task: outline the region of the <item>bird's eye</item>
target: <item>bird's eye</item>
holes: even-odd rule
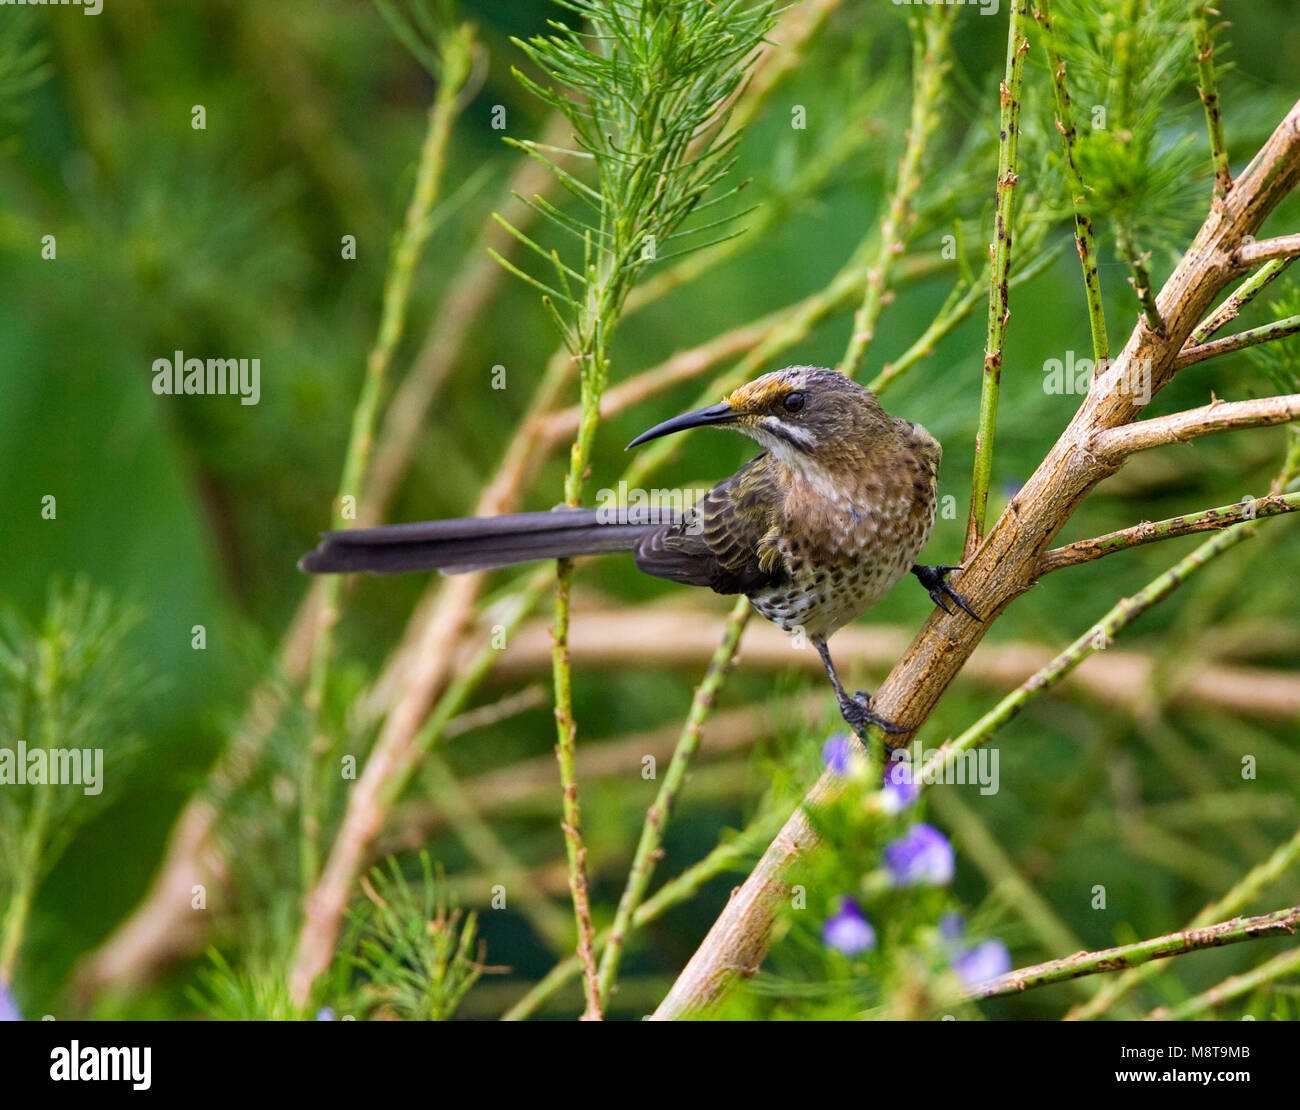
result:
[[[805,407],[805,396],[803,392],[794,391],[789,393],[784,397],[783,404],[785,411],[792,414],[800,412]]]

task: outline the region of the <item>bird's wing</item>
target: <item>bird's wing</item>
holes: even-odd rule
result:
[[[707,586],[721,594],[749,593],[781,582],[786,576],[785,564],[775,545],[775,522],[783,491],[769,456],[763,452],[732,476],[709,491],[682,520],[647,533],[634,553],[637,565],[644,573],[690,585]]]

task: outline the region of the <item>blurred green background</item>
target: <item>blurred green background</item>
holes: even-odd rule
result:
[[[67,9],[3,9],[6,43],[38,48],[39,83],[7,92],[0,121],[0,486],[6,502],[0,597],[29,622],[41,619],[53,580],[86,577],[143,613],[128,646],[163,682],[132,721],[144,751],[111,807],[81,831],[41,889],[14,986],[25,1012],[61,1012],[68,972],[117,926],[147,889],[171,825],[234,727],[306,588],[294,562],[327,524],[367,353],[375,336],[390,242],[407,204],[433,83],[366,2],[112,0],[98,17]],[[1176,929],[1297,828],[1297,720],[1186,703],[1177,686],[1189,669],[1212,663],[1254,668],[1297,682],[1296,523],[1282,518],[1141,620],[1117,646],[1155,659],[1157,679],[1140,708],[1071,687],[1037,702],[1001,736],[1002,792],[978,803],[979,815],[1036,890],[1089,948]],[[628,319],[614,340],[613,381],[822,287],[875,222],[894,175],[908,105],[906,8],[846,2],[777,89],[739,146],[747,203],[771,204],[831,130],[865,123],[845,116],[853,82],[894,81],[866,124],[876,136],[813,197],[802,197],[742,253]],[[534,290],[509,277],[465,345],[435,404],[389,520],[418,520],[472,512],[557,341]],[[519,159],[490,125],[494,105],[506,106],[508,137],[536,138],[545,116],[509,73],[525,61],[508,36],[539,33],[556,9],[542,2],[464,2],[487,52],[451,144],[442,218],[417,270],[408,327],[392,372],[402,376]],[[1066,426],[1077,400],[1043,393],[1043,361],[1090,350],[1076,258],[1058,211],[1048,235],[1067,246],[1047,273],[1014,291],[995,460],[996,512]],[[1143,455],[1089,498],[1062,541],[1263,493],[1282,459],[1282,428],[1227,435]],[[945,444],[940,493],[956,496],[959,519],[938,522],[925,561],[956,562],[964,528],[985,327],[982,307],[885,398],[888,409],[925,425]],[[1296,99],[1300,32],[1290,0],[1226,3],[1220,84],[1233,167],[1240,168]],[[1016,640],[1057,648],[1196,543],[1184,538],[1052,575],[998,621],[981,653]],[[582,745],[681,721],[703,665],[577,666],[575,694]],[[685,790],[659,874],[676,874],[751,813],[774,761],[818,741],[796,728],[727,756],[702,793]],[[966,135],[990,132],[1007,24],[968,11],[955,20],[956,92],[929,160],[926,187],[938,196]],[[613,905],[654,784],[628,773],[583,783],[596,904]],[[652,1006],[703,935],[734,881],[728,878],[652,927],[631,950],[621,1005],[631,1014]],[[427,577],[362,581],[346,604],[339,655],[356,686],[379,671]],[[1157,284],[1203,218],[1210,188],[1208,151],[1194,86],[1172,88],[1170,133],[1193,135],[1199,177],[1180,184],[1147,243]],[[151,363],[179,349],[199,357],[260,357],[261,401],[153,395]],[[554,721],[545,705],[446,743],[445,758],[466,777],[551,752]],[[471,994],[465,1014],[488,1016],[554,962],[520,916],[482,914],[490,961],[516,970]],[[1186,372],[1154,402],[1151,414],[1274,391],[1252,362],[1237,354]],[[864,379],[909,346],[934,316],[953,279],[946,273],[901,286],[868,356]],[[718,633],[729,602],[643,579],[621,558],[581,572],[586,594],[690,606]],[[631,436],[694,401],[696,381],[619,415],[599,432],[591,489],[616,480]],[[553,866],[562,851],[556,791],[491,818],[525,863]],[[735,438],[698,433],[652,485],[701,485],[726,475],[751,452]],[[158,985],[128,991],[99,1011],[119,1016],[185,1016],[195,963],[181,963]],[[743,654],[720,709],[821,687],[811,672],[749,668]],[[1249,944],[1183,959],[1172,993],[1198,990],[1261,958]],[[930,743],[958,732],[999,696],[988,686],[958,683],[923,734]],[[1104,227],[1101,272],[1114,348],[1123,344],[1137,307]],[[782,363],[834,364],[850,332],[845,310],[790,350]],[[910,630],[929,612],[923,591],[904,586],[868,620]],[[1073,997],[1058,987],[986,1009],[1000,1016],[1053,1016]],[[958,836],[957,896],[974,906],[997,884],[966,855]],[[524,508],[545,509],[560,500],[566,455],[548,458]],[[549,669],[487,680],[475,705],[549,679]],[[451,876],[473,869],[456,837],[441,831],[430,845]],[[1049,957],[1025,930],[1003,929],[1018,964]],[[1023,170],[1044,211],[1062,202],[1038,163]],[[1300,878],[1291,874],[1256,909],[1296,902]],[[987,236],[995,171],[988,166],[978,209]],[[1268,225],[1273,234],[1295,230],[1294,199]],[[1240,756],[1259,755],[1259,779],[1241,782]],[[809,132],[791,131],[790,106],[808,106]],[[1109,912],[1089,908],[1095,882],[1109,888]],[[191,650],[191,627],[207,627],[207,650]],[[357,259],[340,258],[341,236],[356,236]],[[494,365],[507,367],[508,389],[490,388]],[[44,235],[57,236],[57,259],[40,257]],[[292,920],[297,903],[286,890],[276,911]],[[937,249],[941,218],[916,246]],[[57,497],[57,520],[41,518],[44,496]],[[206,107],[206,130],[190,127],[195,104]],[[1037,48],[1028,80],[1046,85]],[[869,689],[882,675],[849,667]]]

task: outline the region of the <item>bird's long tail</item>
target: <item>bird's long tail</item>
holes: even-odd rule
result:
[[[450,574],[497,568],[542,559],[633,551],[645,535],[676,518],[669,512],[653,512],[633,521],[597,509],[559,509],[551,511],[395,525],[325,533],[318,547],[298,560],[300,569],[312,573],[367,572],[381,574],[437,569]]]

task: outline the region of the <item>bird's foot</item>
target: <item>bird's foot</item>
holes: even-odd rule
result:
[[[946,578],[952,571],[962,569],[958,566],[939,565],[935,566],[918,565],[912,566],[911,571],[928,591],[930,597],[935,604],[949,614],[953,612],[946,603],[949,599],[976,621],[983,621],[970,607],[963,597],[947,583]]]
[[[855,728],[867,724],[875,725],[887,733],[900,734],[910,731],[908,728],[895,724],[879,716],[870,707],[871,699],[869,694],[859,689],[852,699],[845,697],[840,700],[840,710],[846,722]]]

